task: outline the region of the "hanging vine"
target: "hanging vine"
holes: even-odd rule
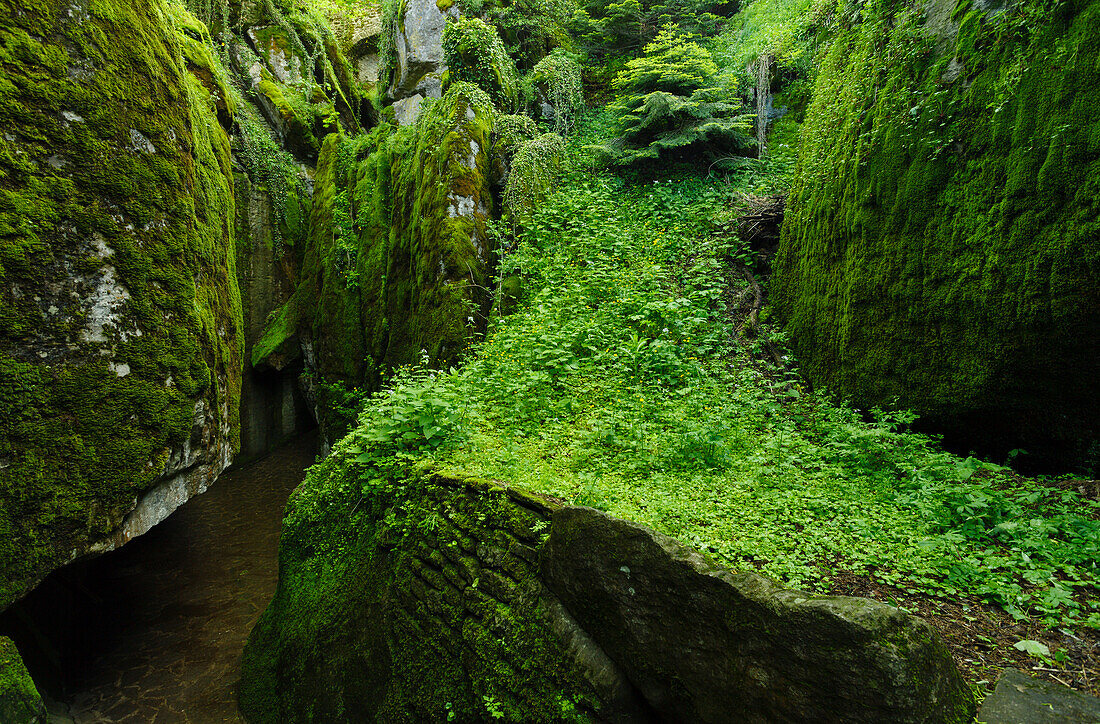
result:
[[[552,188],[555,176],[561,166],[566,144],[560,135],[553,133],[546,133],[524,142],[519,148],[512,160],[511,168],[506,182],[503,200],[508,213],[515,219],[529,215]]]
[[[577,115],[584,105],[584,100],[581,76],[582,68],[571,55],[560,49],[556,49],[537,63],[532,72],[534,83],[554,110],[554,130],[560,134],[565,135],[571,130]]]

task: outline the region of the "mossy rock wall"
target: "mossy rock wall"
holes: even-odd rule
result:
[[[279,241],[275,204],[267,190],[238,169],[236,175],[236,246],[238,281],[241,292],[244,317],[245,354],[241,396],[241,446],[236,463],[264,454],[288,437],[311,426],[310,413],[297,380],[303,368],[297,337],[290,339],[283,349],[266,354],[267,362],[258,369],[251,364],[251,358],[262,335],[269,316],[289,299],[293,291],[297,267],[293,247]]]
[[[1100,26],[1100,2],[1090,0],[1044,3],[1025,0],[1005,6],[937,0],[928,6],[877,0],[838,12],[839,27],[820,72],[805,124],[796,178],[790,194],[771,293],[808,378],[865,406],[898,404],[918,411],[932,428],[990,451],[1020,447],[1062,462],[1098,457],[1100,430],[1100,228]]]
[[[26,668],[13,641],[6,637],[0,637],[0,720],[6,724],[38,724],[46,721],[46,708],[39,693]]]
[[[362,136],[328,135],[319,154],[306,241],[302,249],[299,279],[292,298],[271,317],[250,358],[254,365],[279,365],[304,344],[306,364],[324,384],[374,387],[386,369],[419,361],[423,353],[437,366],[454,362],[485,324],[490,301],[491,249],[486,229],[493,207],[490,179],[493,108],[486,94],[470,84],[456,83],[443,99],[426,101],[425,110],[414,125],[401,128],[385,123]],[[322,427],[328,441],[339,439],[352,419]]]
[[[214,4],[206,0],[187,0],[187,4],[210,28],[218,53],[250,101],[255,103],[282,144],[300,160],[314,164],[324,135],[341,127],[349,131],[359,131],[362,114],[370,112],[365,92],[330,23],[313,4],[302,0],[228,0]],[[356,14],[360,11],[348,4],[347,13]]]
[[[502,486],[450,478],[427,479],[377,488],[364,500],[359,471],[330,456],[290,501],[281,547],[279,592],[254,631],[244,654],[240,704],[250,722],[328,721],[391,722],[478,721],[490,718],[490,710],[503,711],[511,721],[558,721],[566,710],[582,702],[596,703],[594,689],[553,632],[553,619],[560,607],[536,577],[537,548],[552,507],[543,500],[516,497]]]
[[[110,548],[143,531],[188,495],[200,491],[226,465],[236,445],[241,363],[241,309],[233,250],[234,202],[229,140],[217,117],[217,103],[185,57],[186,29],[202,26],[181,7],[165,0],[93,0],[75,5],[48,0],[33,2],[0,1],[0,339],[0,609],[22,594],[51,569],[88,550]],[[169,505],[152,508],[138,503],[152,487],[170,485]]]
[[[289,501],[280,546],[280,574],[277,594],[251,634],[243,659],[240,706],[250,722],[612,721],[629,722],[829,721],[840,711],[849,722],[971,722],[974,703],[947,650],[929,625],[896,609],[865,599],[819,596],[788,590],[763,577],[724,570],[685,546],[644,527],[585,508],[572,507],[492,481],[423,470],[378,469],[362,460],[353,432],[311,473]]]
[[[491,138],[495,113],[487,94],[469,83],[454,83],[442,99],[423,111],[415,126],[415,138],[398,139],[378,157],[370,157],[359,166],[355,180],[355,209],[363,224],[358,274],[363,291],[362,314],[375,359],[384,367],[417,361],[422,349],[435,364],[444,365],[457,361],[471,339],[485,326],[490,296],[492,250],[486,228],[494,203],[491,191]]]

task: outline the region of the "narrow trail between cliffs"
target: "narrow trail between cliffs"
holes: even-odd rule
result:
[[[72,624],[106,644],[82,666],[70,673],[65,697],[73,720],[79,724],[106,722],[180,722],[200,724],[242,721],[235,702],[241,655],[248,634],[276,590],[278,538],[285,502],[315,458],[316,434],[299,436],[257,461],[225,473],[205,494],[196,497],[146,535],[92,563],[97,568],[84,578],[85,594],[94,599]]]

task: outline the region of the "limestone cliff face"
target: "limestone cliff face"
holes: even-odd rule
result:
[[[0,3],[0,259],[0,581],[0,609],[22,594],[49,570],[85,552],[112,548],[147,530],[189,496],[202,490],[229,462],[236,444],[241,360],[241,310],[233,250],[234,205],[229,138],[216,113],[217,95],[199,42],[200,26],[183,8],[166,0],[90,0],[83,2]]]
[[[241,396],[241,447],[236,462],[263,454],[288,437],[311,425],[311,414],[299,384],[299,377],[303,370],[301,364],[268,365],[258,369],[249,364],[250,355],[261,336],[269,314],[287,301],[293,291],[296,268],[292,249],[279,242],[279,228],[275,213],[276,204],[261,180],[254,181],[242,169],[236,172],[235,196],[237,207],[236,245],[238,280],[241,291],[244,316],[245,355]]]
[[[1094,110],[1100,99],[1100,3],[1084,0],[1048,5],[1025,0],[1005,6],[963,1],[932,3],[921,13],[902,3],[883,2],[843,17],[821,70],[804,128],[797,176],[788,203],[772,291],[807,376],[863,406],[888,405],[894,398],[928,418],[929,426],[990,450],[1018,447],[1062,461],[1100,460],[1100,402],[1095,389],[1100,372],[1100,124]]]

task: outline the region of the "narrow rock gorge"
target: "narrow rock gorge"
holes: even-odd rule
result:
[[[839,0],[662,1],[553,0],[0,0],[0,722],[112,719],[292,721],[961,722],[1006,720],[1045,695],[1088,722],[1100,666],[1100,426],[1100,124],[1090,111],[1100,92],[1100,1]],[[203,606],[222,611],[226,635],[191,647],[217,661],[218,709],[96,686],[82,710],[60,684],[76,609],[114,616],[88,577],[112,580],[112,566],[156,566],[155,546],[210,557],[210,566],[151,573],[139,593],[182,650]],[[80,653],[127,672],[126,657],[157,648],[132,637],[121,650]],[[177,608],[173,577],[227,590]],[[152,559],[129,564],[117,549],[144,535]],[[273,528],[286,496],[275,581]],[[206,507],[187,502],[219,484]]]

